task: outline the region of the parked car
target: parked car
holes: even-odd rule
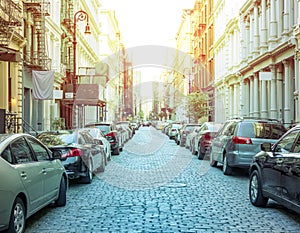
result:
[[[66,206],[66,194],[68,186],[67,174],[60,160],[61,156],[60,152],[52,152],[36,138],[27,134],[2,134],[0,137],[0,231],[5,230],[9,232],[16,232],[23,233],[25,230],[25,225],[26,219],[44,207],[52,203],[56,206]]]
[[[143,121],[142,124],[143,127],[150,127],[151,125],[150,121]]]
[[[299,184],[300,180],[300,124],[291,129],[278,140],[278,142],[273,145],[270,143],[266,142],[261,145],[261,149],[262,151],[255,155],[251,164],[250,169],[249,195],[250,201],[253,205],[263,207],[267,205],[269,198],[291,209],[300,214],[300,201],[299,196],[300,192],[300,188]]]
[[[245,168],[249,168],[253,157],[256,154],[260,151],[260,145],[264,142],[275,143],[286,131],[285,127],[278,121],[269,119],[247,118],[238,118],[236,119],[228,120],[211,143],[210,160],[210,166],[216,166],[218,162],[223,164],[223,172],[226,176],[232,174],[234,167]]]
[[[103,172],[105,169],[105,158],[106,156],[103,147],[102,147],[94,142],[93,138],[87,130],[78,129],[80,130],[68,131],[63,131],[43,132],[36,137],[43,142],[51,150],[60,152],[62,156],[61,160],[67,172],[69,179],[78,179],[84,183],[91,183],[93,178],[94,173]]]
[[[199,131],[195,136],[193,141],[191,145],[191,150],[193,155],[198,155],[198,159],[203,159],[206,153],[209,152],[211,146],[211,142],[216,135],[217,133],[220,129],[222,125],[223,124],[212,122],[204,122],[199,129]]]
[[[186,137],[185,148],[187,148],[191,150],[192,145],[195,139],[195,137],[198,133],[200,128],[200,124],[199,126],[194,127],[191,131]]]
[[[116,125],[122,125],[129,133],[129,137],[132,138],[135,133],[135,128],[131,125],[130,121],[119,121],[121,122],[117,122]]]
[[[112,154],[115,155],[119,155],[123,148],[122,138],[119,132],[118,132],[115,124],[111,122],[96,122],[94,123],[90,123],[85,125],[85,127],[99,128],[105,136],[110,143],[111,147]]]
[[[201,126],[198,124],[184,124],[180,130],[180,135],[178,137],[180,138],[176,140],[180,141],[179,142],[180,147],[181,146],[185,146],[186,142],[187,135],[197,126]]]
[[[179,130],[182,126],[182,124],[180,123],[171,123],[169,128],[168,129],[167,134],[170,139],[175,139],[176,135],[178,134]]]
[[[105,152],[106,155],[105,164],[107,164],[107,162],[111,160],[111,154],[112,156],[111,147],[109,141],[107,140],[105,136],[99,128],[83,128],[86,130],[90,133],[94,140],[95,141],[99,143],[103,148]]]
[[[125,126],[116,124],[116,128],[120,136],[122,146],[122,148],[124,144],[125,146],[125,144],[130,138],[131,131],[130,133],[129,131]]]

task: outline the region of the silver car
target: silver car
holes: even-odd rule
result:
[[[279,122],[275,120],[252,118],[238,118],[227,121],[211,143],[210,158],[210,166],[216,166],[218,162],[223,164],[223,173],[226,175],[231,175],[234,167],[245,168],[249,168],[250,165],[255,154],[261,151],[260,146],[263,142],[268,142],[274,144],[286,131],[285,127]]]
[[[14,232],[21,233],[25,231],[25,223],[27,218],[52,202],[57,206],[65,206],[66,202],[66,195],[68,184],[67,175],[65,169],[60,160],[60,153],[51,152],[48,148],[33,136],[26,134],[14,134],[10,135],[0,135],[0,230],[8,230],[8,232]]]

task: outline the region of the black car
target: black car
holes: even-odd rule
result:
[[[52,151],[58,151],[62,154],[61,159],[62,163],[66,169],[69,179],[78,179],[84,183],[91,183],[94,173],[103,172],[105,168],[105,162],[106,156],[105,152],[103,148],[100,144],[96,144],[93,138],[87,130],[77,130],[71,131],[64,131],[44,132],[36,136],[41,141]]]
[[[119,155],[123,148],[123,142],[122,137],[118,131],[115,124],[111,122],[98,122],[94,123],[91,123],[84,126],[87,127],[95,127],[100,129],[105,136],[108,141],[110,142],[112,154],[115,155]]]
[[[279,141],[272,146],[270,143],[263,143],[261,146],[262,151],[255,155],[255,156],[250,167],[250,172],[249,195],[251,203],[256,206],[266,206],[269,198],[299,213],[300,213],[300,185],[299,187],[300,179],[300,124],[291,129],[279,139]]]

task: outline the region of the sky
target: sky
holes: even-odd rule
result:
[[[103,8],[110,9],[114,9],[116,12],[116,17],[118,21],[122,39],[126,48],[145,45],[159,45],[175,47],[175,38],[179,28],[182,17],[182,10],[188,8],[193,8],[194,0],[128,0],[103,0],[101,1]]]

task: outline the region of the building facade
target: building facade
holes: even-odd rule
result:
[[[240,69],[241,85],[241,97],[242,101],[240,107],[243,116],[264,117],[278,119],[288,126],[297,121],[298,113],[296,112],[298,87],[298,63],[296,57],[296,42],[294,36],[294,29],[297,25],[298,11],[298,5],[297,1],[265,0],[260,1],[247,1],[240,10],[242,56]]]
[[[22,85],[22,69],[23,65],[22,58],[22,50],[26,43],[23,32],[23,5],[21,1],[1,0],[0,3],[1,6],[0,11],[0,77],[1,75],[0,84],[0,119],[1,117],[0,125],[0,133],[9,132],[14,132],[22,130],[17,125],[22,123],[23,104]]]

